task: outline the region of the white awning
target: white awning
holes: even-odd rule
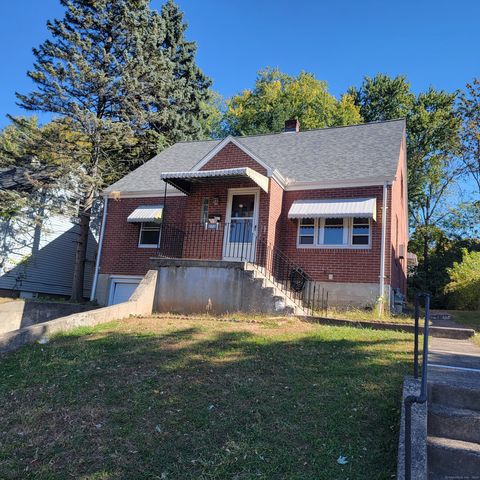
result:
[[[209,170],[193,171],[171,172],[165,172],[160,174],[160,179],[173,186],[184,193],[189,194],[191,189],[191,185],[195,183],[206,183],[210,180],[215,179],[232,179],[249,178],[253,181],[266,192],[268,193],[269,178],[248,167],[239,167],[241,168]]]
[[[133,223],[148,222],[161,222],[163,213],[163,205],[143,205],[135,209],[128,217],[127,222]]]
[[[354,199],[316,200],[298,200],[293,203],[288,213],[288,217],[292,219],[305,218],[334,218],[357,217],[367,217],[376,219],[376,198],[356,198]]]

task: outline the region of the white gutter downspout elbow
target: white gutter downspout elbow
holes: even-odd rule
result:
[[[104,201],[102,221],[101,226],[97,254],[94,275],[90,298],[90,302],[95,300],[98,277],[99,272],[100,260],[102,252],[102,248],[106,221],[107,216],[108,198],[109,197],[105,196]]]
[[[387,217],[387,207],[388,183],[385,181],[383,185],[382,212],[382,219],[381,242],[380,271],[379,286],[379,304],[380,314],[383,314],[384,310],[384,305],[385,301],[384,297],[385,293],[385,258]]]

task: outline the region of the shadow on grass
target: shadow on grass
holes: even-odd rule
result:
[[[11,478],[154,479],[388,479],[395,473],[398,412],[401,381],[411,360],[405,351],[406,335],[348,329],[319,329],[309,334],[264,336],[247,331],[228,331],[220,325],[217,331],[194,327],[175,330],[162,334],[140,334],[99,331],[89,335],[59,337],[47,345],[25,348],[4,359],[1,372],[0,406],[2,410],[0,452],[0,478]],[[350,462],[342,467],[336,461],[339,455],[346,455]]]

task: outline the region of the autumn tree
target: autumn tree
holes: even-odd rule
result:
[[[226,131],[231,134],[242,135],[277,132],[282,130],[286,119],[295,118],[299,120],[303,130],[332,126],[353,124],[362,122],[358,107],[354,103],[353,97],[347,93],[339,100],[329,93],[326,82],[317,80],[312,73],[302,72],[296,77],[290,76],[276,69],[269,68],[259,72],[253,89],[244,91],[228,100],[224,119]]]

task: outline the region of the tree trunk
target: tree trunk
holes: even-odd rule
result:
[[[85,211],[80,214],[80,219],[79,226],[80,230],[77,245],[75,258],[74,271],[72,283],[72,292],[70,300],[74,302],[81,302],[85,296],[83,294],[84,284],[85,264],[87,252],[87,248],[90,222],[90,211]]]

